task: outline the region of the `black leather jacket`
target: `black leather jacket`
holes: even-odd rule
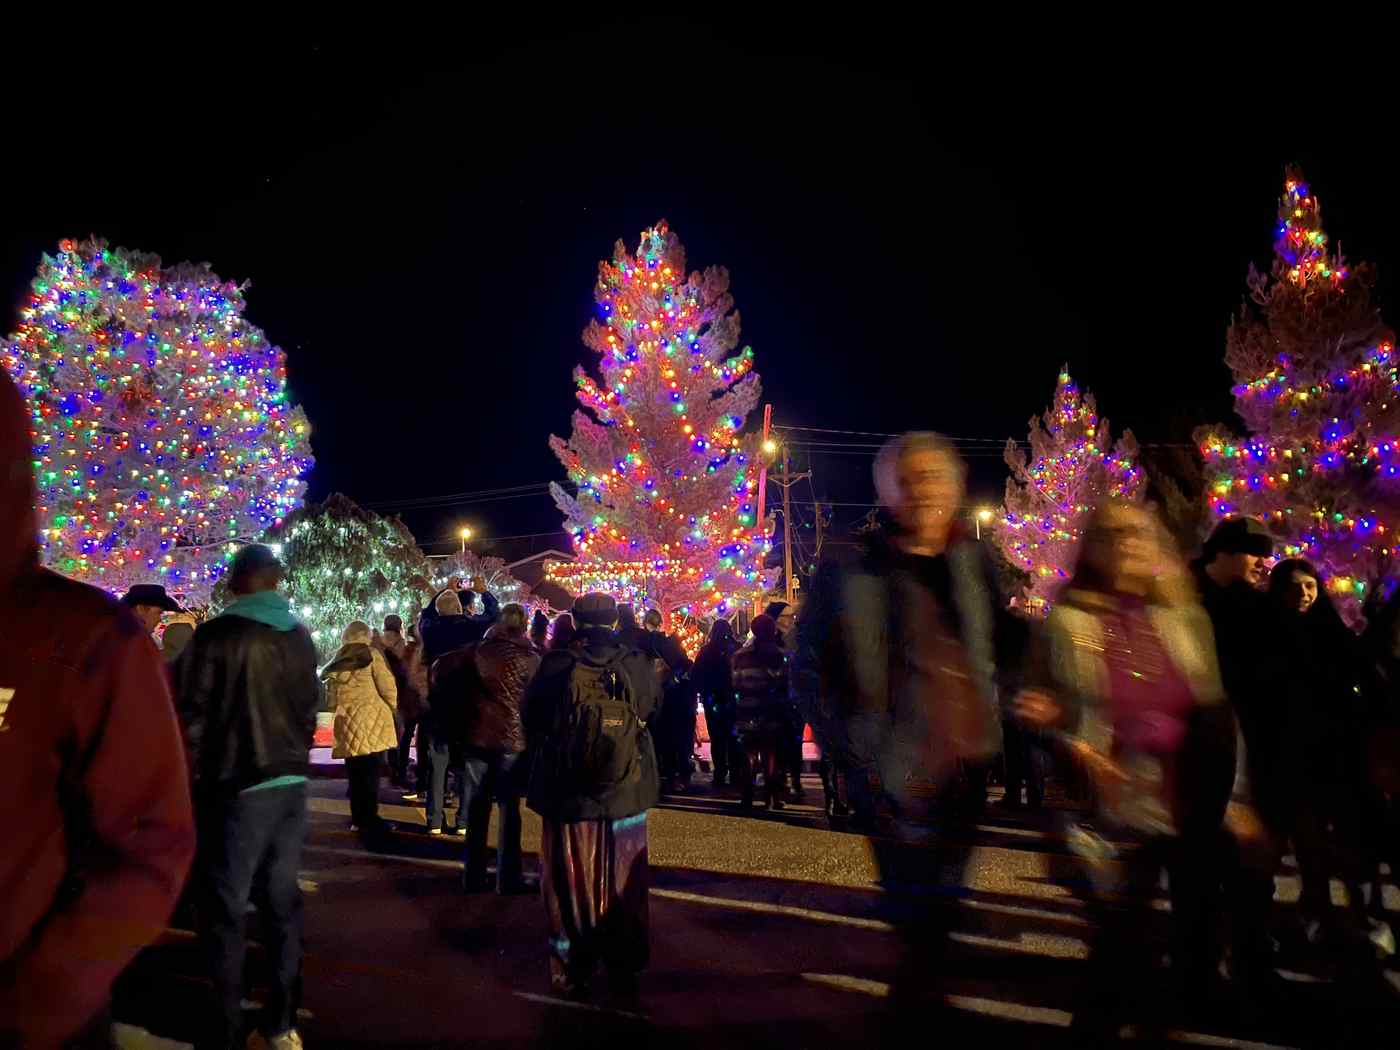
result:
[[[317,677],[316,648],[304,626],[285,632],[241,616],[219,616],[200,626],[180,662],[176,703],[185,731],[195,795],[231,794],[277,776],[306,775],[321,695]]]

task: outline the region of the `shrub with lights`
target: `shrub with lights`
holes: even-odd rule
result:
[[[312,460],[306,416],[287,397],[285,355],[245,318],[242,287],[220,279],[206,264],[163,267],[156,256],[115,248],[97,239],[61,242],[56,256],[44,256],[15,332],[0,343],[0,364],[15,380],[31,407],[41,544],[46,566],[117,593],[138,582],[157,582],[201,605],[225,568],[228,545],[248,541],[282,521],[301,501]]]
[[[1115,445],[1107,419],[1099,418],[1093,394],[1080,391],[1069,375],[1067,364],[1060,373],[1052,404],[1041,417],[1030,419],[1029,454],[1015,441],[1008,442],[1004,458],[1013,475],[1007,481],[1002,512],[993,529],[994,541],[1008,561],[1029,576],[1019,600],[1028,611],[1042,616],[1073,570],[1086,520],[1096,507],[1109,498],[1139,499],[1143,474],[1136,464],[1138,448],[1130,430]]]
[[[1300,172],[1290,169],[1286,176],[1270,274],[1261,274],[1252,267],[1248,278],[1250,296],[1227,332],[1226,361],[1235,379],[1235,408],[1249,434],[1240,438],[1221,426],[1202,428],[1195,435],[1206,462],[1208,499],[1214,521],[1240,514],[1260,517],[1280,541],[1280,554],[1308,558],[1330,575],[1341,612],[1355,624],[1372,589],[1395,582],[1394,531],[1400,524],[1400,373],[1397,369],[1394,333],[1386,327],[1372,298],[1373,274],[1365,264],[1352,267],[1330,248],[1321,222],[1320,204]]]
[[[595,295],[599,315],[583,332],[584,343],[598,356],[597,376],[581,367],[574,372],[582,410],[574,412],[571,438],[551,437],[550,446],[566,468],[574,495],[555,484],[553,492],[573,539],[577,561],[550,566],[550,578],[574,594],[603,589],[620,599],[660,607],[675,631],[684,620],[728,614],[768,586],[762,563],[769,548],[770,523],[757,521],[757,467],[753,438],[740,432],[761,394],[750,347],[736,353],[740,324],[723,267],[687,274],[684,248],[663,221],[643,232],[635,254],[618,241],[612,261],[600,263]]]
[[[334,494],[322,503],[306,504],[260,540],[277,550],[287,568],[285,587],[295,613],[311,631],[323,659],[335,652],[345,627],[356,618],[378,628],[387,614],[398,613],[406,624],[414,620],[432,592],[432,570],[410,532],[397,517],[386,518],[361,507],[341,494]],[[221,607],[231,599],[222,583],[214,594],[214,606]]]

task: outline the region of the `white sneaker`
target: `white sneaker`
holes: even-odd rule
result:
[[[304,1045],[298,1032],[294,1028],[271,1038],[263,1036],[260,1032],[255,1032],[250,1035],[247,1044],[248,1050],[304,1050]]]
[[[428,829],[428,834],[435,836],[440,836],[444,833],[442,827],[432,827]]]
[[[453,828],[453,835],[461,838],[465,838],[467,834],[467,829],[463,828]]]
[[[1396,940],[1390,926],[1385,921],[1370,920],[1369,940],[1376,947],[1378,955],[1388,958],[1396,954]]]

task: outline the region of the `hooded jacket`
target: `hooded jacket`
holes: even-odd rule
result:
[[[183,749],[159,653],[134,617],[106,593],[39,568],[28,412],[12,381],[0,370],[0,635],[0,796],[6,800],[4,842],[0,861],[0,1045],[53,1046],[73,1037],[101,1008],[116,977],[138,951],[160,933],[175,905],[194,852],[194,833]]]
[[[346,640],[321,675],[327,684],[328,698],[334,709],[334,758],[362,757],[390,750],[398,744],[393,717],[397,701],[397,687],[383,654],[364,640],[353,640],[348,634]]]
[[[231,795],[270,779],[307,774],[320,692],[316,677],[316,649],[308,631],[292,615],[286,597],[272,590],[240,597],[219,615],[200,626],[180,659],[177,705],[185,730],[196,796],[209,798]]]

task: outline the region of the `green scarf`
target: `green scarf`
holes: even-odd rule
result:
[[[238,616],[256,621],[280,631],[290,631],[299,626],[299,621],[291,612],[289,599],[278,592],[269,590],[239,597],[222,612],[222,616]]]

